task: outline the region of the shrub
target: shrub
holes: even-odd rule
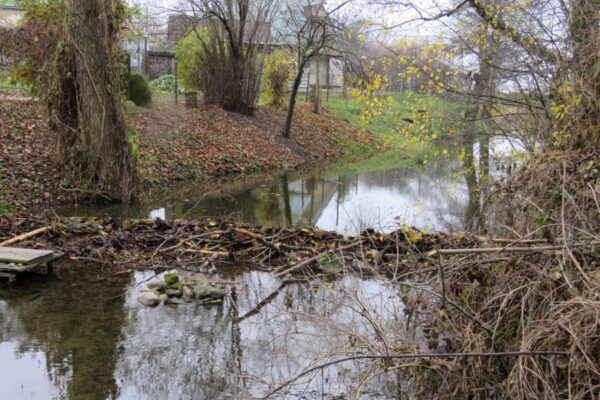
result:
[[[291,73],[291,64],[289,54],[285,51],[277,50],[266,58],[265,64],[264,75],[263,79],[265,88],[265,94],[270,104],[275,107],[281,107],[283,104],[285,96],[287,92]]]
[[[247,31],[248,35],[244,35],[238,29],[233,36],[241,35],[249,41],[241,47],[238,38],[228,36],[219,21],[215,23],[207,23],[205,27],[195,29],[177,43],[176,56],[178,63],[178,76],[185,90],[201,91],[203,102],[207,104],[218,104],[225,109],[251,116],[254,111],[259,92],[259,81],[260,77],[259,60],[262,55],[258,50],[259,46],[252,40],[252,35],[256,34],[255,30]]]
[[[201,38],[204,38],[205,32],[198,30],[198,34],[195,32],[187,35],[179,41],[176,48],[177,70],[178,78],[181,85],[184,90],[196,90],[204,92],[206,84],[203,79],[202,68],[202,63],[199,55],[202,50],[202,42]]]
[[[172,75],[164,75],[150,82],[151,89],[155,92],[174,94],[176,89],[175,81],[175,77]]]
[[[152,97],[152,92],[149,84],[147,80],[143,75],[135,73],[130,74],[129,87],[129,99],[134,102],[137,106],[142,107],[149,105],[151,101]]]

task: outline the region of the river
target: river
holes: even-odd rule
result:
[[[0,284],[0,400],[39,399],[256,399],[309,367],[349,354],[362,354],[370,344],[376,345],[381,328],[399,345],[409,337],[425,350],[429,339],[418,324],[407,327],[407,302],[415,301],[420,292],[402,289],[383,279],[348,276],[336,281],[292,282],[274,278],[270,273],[250,270],[240,266],[212,272],[206,277],[226,287],[225,301],[216,307],[193,304],[144,308],[135,299],[149,281],[162,279],[150,271],[111,276],[97,272],[97,267],[66,261],[52,277],[30,276],[13,286]],[[451,149],[449,157],[437,157],[420,166],[407,167],[400,159],[396,166],[382,155],[349,167],[310,171],[296,171],[275,176],[246,178],[225,183],[209,192],[188,181],[159,190],[130,206],[69,207],[63,214],[174,218],[190,218],[206,214],[233,217],[246,222],[268,226],[310,225],[351,234],[370,227],[389,231],[403,224],[436,230],[463,229],[474,219],[481,193],[470,190],[470,180],[481,181],[483,172],[500,177],[508,167],[502,156],[513,148],[500,138],[490,140],[489,160],[482,169],[471,170],[464,165],[481,165],[482,145],[475,142],[466,154]],[[273,398],[308,399],[360,398],[371,399],[396,398],[410,390],[410,379],[398,386],[399,377],[395,372],[373,377],[361,388],[361,380],[369,375],[370,362],[354,361],[329,367],[302,377],[296,384],[276,394]]]

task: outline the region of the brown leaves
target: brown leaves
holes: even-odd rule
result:
[[[355,130],[338,118],[324,111],[320,114],[313,114],[307,104],[298,105],[292,133],[292,141],[284,140],[280,137],[285,115],[280,111],[258,110],[253,118],[225,111],[215,106],[202,106],[196,109],[185,109],[181,103],[176,107],[172,97],[158,97],[150,110],[146,113],[129,115],[130,123],[138,137],[139,169],[144,186],[184,179],[211,179],[228,175],[280,169],[310,160],[332,159],[349,153],[352,148],[369,146],[375,147],[377,143],[373,135]],[[35,102],[11,101],[0,101],[0,186],[0,201],[24,209],[52,202],[64,202],[76,188],[70,188],[69,182],[64,181],[54,163],[55,136],[48,128],[47,118],[41,105]]]

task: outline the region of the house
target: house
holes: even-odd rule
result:
[[[24,16],[25,12],[22,8],[18,6],[16,2],[12,0],[0,0],[0,26],[9,26],[14,25]]]
[[[340,59],[328,54],[321,54],[313,57],[305,67],[300,88],[300,90],[307,90],[308,86],[316,85],[318,80],[320,88],[339,88],[343,86],[344,80],[344,68],[343,63]],[[304,6],[304,14],[311,23],[318,24],[326,24],[328,17],[327,12],[323,4]]]

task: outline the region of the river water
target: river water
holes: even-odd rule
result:
[[[360,355],[368,344],[378,345],[381,328],[397,345],[407,339],[405,302],[419,295],[413,290],[405,290],[384,280],[348,276],[336,281],[290,282],[275,278],[269,273],[233,267],[206,275],[226,290],[225,301],[216,307],[193,304],[146,308],[136,302],[137,295],[149,281],[162,279],[150,271],[107,277],[90,266],[65,262],[52,277],[29,276],[14,286],[0,285],[0,400],[39,399],[256,399],[308,368],[347,355]],[[405,167],[402,160],[392,164],[384,155],[341,169],[286,173],[282,175],[233,181],[207,193],[189,181],[154,192],[135,205],[64,209],[63,214],[174,218],[214,215],[232,216],[243,221],[267,226],[310,225],[342,232],[356,232],[370,226],[388,231],[402,224],[431,229],[462,229],[473,219],[478,199],[469,189],[473,178],[481,182],[484,169],[487,175],[501,175],[507,163],[496,156],[510,152],[512,145],[500,139],[490,140],[489,161],[478,170],[465,169],[465,159],[481,165],[482,144],[469,145],[467,155],[434,158],[417,167]],[[370,374],[369,362],[352,361],[326,368],[302,377],[296,384],[276,394],[273,398],[308,399],[358,398],[373,399],[400,398],[412,382],[398,383],[398,376],[391,373],[372,377],[359,391],[361,379]],[[411,338],[424,337],[420,328],[413,328]]]
[[[467,174],[481,181],[479,168],[482,141],[476,141],[466,147],[474,158],[475,169],[465,168],[465,146],[440,145],[436,154],[421,165],[404,166],[407,160],[391,157],[389,153],[376,154],[371,159],[342,167],[313,168],[307,171],[291,171],[275,176],[246,177],[225,182],[207,192],[205,185],[192,182],[182,182],[151,191],[134,204],[120,205],[67,207],[59,211],[64,215],[118,216],[132,218],[160,218],[164,219],[191,218],[204,215],[230,217],[238,221],[267,226],[313,225],[323,229],[347,233],[356,233],[366,228],[390,231],[403,225],[436,230],[462,229],[474,215],[468,206],[474,201]],[[521,142],[493,136],[485,145],[488,151],[486,175],[497,177],[505,173],[510,155],[523,149]]]

